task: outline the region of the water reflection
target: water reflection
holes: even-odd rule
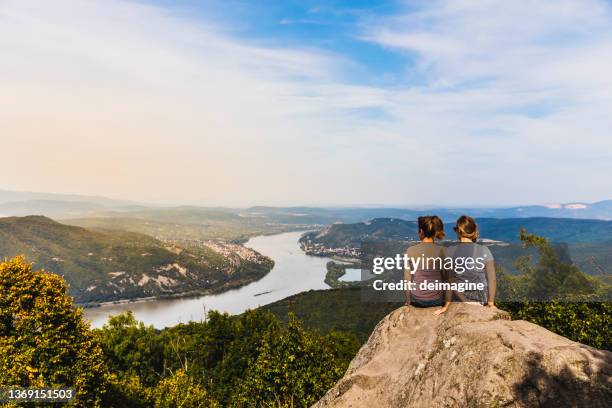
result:
[[[362,272],[360,268],[348,268],[346,269],[345,270],[345,274],[340,277],[338,281],[347,282],[352,282],[361,281],[362,277]]]

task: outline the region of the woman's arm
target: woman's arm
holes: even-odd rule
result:
[[[411,270],[409,264],[408,267],[404,269],[404,280],[410,282],[412,278]],[[406,301],[405,305],[408,306],[410,305],[411,298],[409,289],[408,288],[405,292],[406,297]]]
[[[451,302],[452,298],[452,290],[444,290],[444,306],[440,309],[438,309],[432,313],[437,316],[446,312]],[[443,269],[441,272],[443,282],[450,282],[454,280],[453,270],[449,270]],[[445,259],[445,252],[443,250],[440,255],[441,259]]]
[[[486,275],[488,286],[488,299],[486,305],[490,307],[495,307],[494,300],[495,302],[496,286],[496,278],[495,265],[493,261],[491,261],[486,263],[485,267]]]

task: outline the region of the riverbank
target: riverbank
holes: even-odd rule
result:
[[[243,287],[263,278],[265,275],[258,277],[254,277],[239,281],[226,282],[222,287],[203,290],[198,290],[174,293],[156,296],[120,299],[112,301],[83,303],[85,304],[76,303],[76,306],[86,309],[91,308],[102,307],[112,305],[117,305],[135,303],[171,299],[180,299],[206,296],[220,294],[225,292]],[[266,274],[272,270],[274,266],[274,262],[272,259],[272,265]]]
[[[106,322],[108,316],[125,312],[129,310],[133,311],[137,319],[158,328],[172,326],[182,322],[202,320],[207,311],[214,310],[235,314],[280,300],[292,295],[313,289],[330,289],[324,282],[328,258],[308,256],[301,251],[298,241],[303,233],[301,230],[287,233],[255,237],[246,242],[246,246],[273,260],[274,264],[272,270],[260,279],[238,287],[231,288],[220,293],[209,293],[202,295],[172,297],[124,301],[120,303],[106,303],[84,309],[85,315],[92,323],[92,327],[99,327]]]
[[[241,281],[236,281],[226,282],[221,286],[217,288],[183,291],[184,292],[171,293],[154,296],[128,298],[97,302],[76,303],[77,306],[87,309],[112,305],[118,305],[168,299],[179,299],[215,295],[243,287],[263,278],[268,273],[274,268],[274,260],[272,259],[272,264],[269,270],[263,275],[259,277],[255,276]],[[275,231],[256,234],[241,239],[231,240],[232,243],[239,244],[245,246],[252,239],[258,237],[265,237],[289,233],[300,233],[300,238],[304,233],[312,232],[316,225],[309,226],[301,225],[296,227],[287,226],[287,230],[280,232]],[[333,256],[332,259],[342,262],[354,262],[355,260]]]

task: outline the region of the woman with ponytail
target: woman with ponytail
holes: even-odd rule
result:
[[[437,216],[423,216],[418,218],[418,231],[420,242],[408,248],[406,254],[410,260],[422,259],[416,265],[413,260],[404,273],[404,280],[413,282],[415,289],[406,291],[406,304],[408,312],[411,305],[419,307],[425,307],[442,306],[442,308],[435,311],[435,316],[444,313],[450,304],[451,291],[432,290],[424,289],[419,285],[427,283],[443,282],[447,280],[443,268],[443,261],[445,257],[444,248],[434,242],[445,238],[443,221]]]
[[[454,228],[459,242],[456,246],[451,247],[447,249],[447,255],[455,260],[472,258],[474,260],[473,267],[468,269],[466,264],[459,270],[457,262],[454,262],[455,268],[454,275],[457,281],[461,282],[482,283],[484,289],[480,291],[466,291],[461,293],[457,292],[456,294],[459,299],[466,302],[483,305],[490,307],[494,307],[494,303],[496,290],[496,276],[494,260],[491,251],[484,245],[477,243],[479,236],[478,225],[472,217],[464,215],[458,219]]]

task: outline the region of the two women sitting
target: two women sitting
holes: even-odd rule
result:
[[[440,262],[411,262],[410,267],[405,270],[404,275],[405,280],[414,282],[413,289],[406,292],[408,311],[411,306],[422,307],[443,306],[434,311],[435,316],[444,313],[452,301],[458,301],[493,307],[496,288],[495,267],[492,254],[486,246],[477,243],[478,237],[478,227],[473,218],[464,215],[459,218],[454,229],[457,236],[458,244],[448,247],[436,244],[436,240],[441,240],[445,237],[443,221],[437,216],[424,216],[418,218],[418,230],[420,242],[408,248],[406,252],[408,259],[434,259],[445,260]],[[433,282],[463,282],[476,283],[480,290],[453,291],[447,290],[437,290],[435,286],[426,285]]]

